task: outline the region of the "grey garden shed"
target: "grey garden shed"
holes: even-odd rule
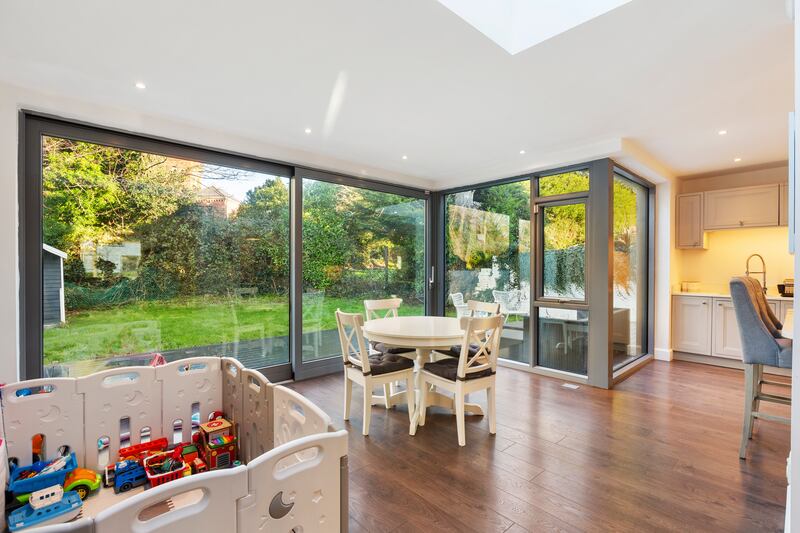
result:
[[[67,253],[43,243],[42,268],[43,283],[42,288],[42,309],[44,326],[53,326],[65,322],[64,279],[64,261],[67,257]]]

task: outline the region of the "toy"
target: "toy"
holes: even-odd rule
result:
[[[145,458],[155,453],[166,451],[168,447],[168,440],[163,437],[155,440],[130,446],[119,450],[119,461],[130,460],[141,461]]]
[[[67,522],[78,515],[82,506],[82,501],[77,492],[71,491],[64,492],[63,488],[59,484],[32,492],[28,504],[11,512],[8,517],[8,529],[13,532],[31,527]]]
[[[196,444],[182,443],[175,447],[172,453],[175,459],[180,459],[190,466],[192,474],[195,474],[207,471],[209,470],[204,460],[200,457],[200,453]]]
[[[12,464],[8,488],[15,495],[32,493],[54,485],[63,485],[67,475],[77,468],[77,460],[74,452],[67,455],[62,455],[51,461],[39,461],[27,467],[17,467]]]
[[[136,461],[132,460],[124,460],[110,466],[113,468],[106,467],[104,485],[109,486],[113,485],[115,493],[126,492],[131,489],[138,486],[143,485],[147,482],[147,476],[144,467]]]
[[[221,418],[201,424],[197,433],[192,438],[199,447],[202,458],[210,470],[230,467],[236,459],[236,450],[237,440],[233,433],[233,426],[227,419]]]
[[[66,477],[63,488],[67,491],[74,491],[80,496],[81,500],[85,500],[88,495],[99,488],[101,484],[101,475],[92,470],[81,468],[76,468]]]
[[[181,459],[175,459],[172,454],[166,453],[161,453],[150,456],[144,460],[144,468],[151,487],[157,486],[166,482],[190,475],[192,468]]]
[[[63,486],[66,491],[76,491],[83,501],[88,495],[99,488],[101,484],[101,475],[91,470],[80,468],[76,468],[66,476]],[[16,500],[23,504],[28,502],[30,495],[29,493],[16,495]]]

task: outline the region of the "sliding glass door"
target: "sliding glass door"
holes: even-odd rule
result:
[[[334,310],[364,312],[363,299],[402,297],[401,315],[425,314],[428,193],[422,190],[297,168],[232,154],[26,114],[24,170],[20,183],[21,299],[22,377],[79,376],[109,368],[151,364],[198,356],[237,357],[245,366],[263,371],[273,381],[314,376],[342,369]]]
[[[340,365],[341,351],[335,320],[335,310],[364,313],[364,299],[403,298],[400,315],[425,315],[425,241],[426,200],[422,198],[374,190],[323,180],[326,176],[315,172],[316,179],[302,177],[302,309],[301,368],[314,368],[308,364],[332,358]]]
[[[265,368],[289,363],[289,172],[279,175],[51,135],[42,135],[41,281],[42,309],[41,331],[44,374],[51,376],[78,376],[105,369],[201,355],[232,356],[251,368]]]
[[[530,181],[525,179],[504,184],[455,192],[445,196],[445,311],[448,316],[458,316],[466,313],[466,304],[470,299],[499,303],[506,320],[501,341],[501,358],[530,364],[530,263]]]

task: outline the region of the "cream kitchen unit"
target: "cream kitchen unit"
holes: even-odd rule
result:
[[[676,197],[676,249],[706,249],[708,245],[706,235],[707,231],[742,228],[780,226],[788,225],[788,188],[786,184],[774,184],[679,194]]]
[[[742,360],[742,352],[738,326],[731,298],[727,295],[708,293],[679,293],[672,296],[672,346],[674,351],[729,359]],[[779,296],[767,296],[769,304],[780,320],[784,319],[787,310],[793,307],[793,299]]]

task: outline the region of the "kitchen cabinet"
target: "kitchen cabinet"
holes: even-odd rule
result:
[[[780,207],[779,208],[779,226],[788,226],[788,184],[781,184],[779,190]]]
[[[672,320],[673,338],[673,350],[705,355],[711,355],[712,339],[711,333],[712,329],[712,297],[686,296],[673,296]]]
[[[784,300],[780,302],[779,312],[776,312],[778,319],[783,323],[786,317],[786,313],[787,313],[789,309],[793,309],[793,301]]]
[[[739,329],[735,314],[735,310],[731,298],[715,298],[713,301],[713,339],[712,354],[716,356],[742,360],[742,348]]]
[[[705,248],[705,241],[703,227],[703,193],[679,194],[676,200],[676,209],[677,213],[676,220],[677,229],[676,236],[676,244],[677,248],[699,249]]]
[[[741,360],[742,356],[741,336],[731,297],[718,297],[683,295],[674,295],[672,308],[673,340],[673,349],[682,352]],[[787,310],[793,307],[793,300],[784,300],[768,299],[768,304],[777,317],[782,321]]]
[[[779,222],[780,188],[779,184],[710,191],[704,192],[703,219],[704,230],[723,229],[745,227],[777,226]]]

